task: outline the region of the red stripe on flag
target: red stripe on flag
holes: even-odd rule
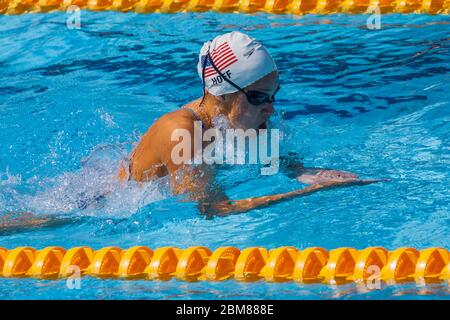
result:
[[[232,55],[234,55],[232,51],[230,50],[226,50],[228,51],[224,51],[221,55],[214,57],[212,57],[213,61],[216,65],[222,60],[224,56],[227,56],[231,54]]]
[[[229,66],[238,60],[231,49],[228,43],[226,42],[221,45],[213,50],[211,54],[211,59],[214,64],[217,68],[220,71]],[[208,77],[212,75],[217,74],[216,70],[211,66],[205,67],[205,77]]]
[[[231,65],[235,62],[237,61],[237,59],[236,57],[232,57],[232,58],[228,60],[222,64],[221,69],[217,68],[220,70],[218,71],[221,71]],[[205,69],[205,77],[208,77],[217,73],[214,68],[212,68],[208,70]]]
[[[231,58],[237,58],[231,53],[226,56],[222,57],[219,61],[215,62],[216,67],[220,70],[222,70],[222,64]]]
[[[205,71],[205,78],[210,76],[216,74],[216,72],[214,69],[212,70]]]
[[[212,59],[214,64],[220,69],[219,65],[225,60],[229,58],[230,56],[235,57],[234,53],[230,50],[225,52],[219,56]]]
[[[212,52],[211,56],[215,56],[220,54],[222,51],[227,50],[231,50],[230,46],[229,45],[225,45],[227,46],[224,46],[217,50]]]
[[[221,69],[218,69],[221,71],[226,68],[232,64],[237,61],[237,58],[233,58],[235,59],[230,60],[222,66],[221,65]]]
[[[219,50],[225,46],[228,46],[228,43],[226,42],[220,45],[216,48],[212,50],[212,54],[213,53]]]
[[[227,49],[223,51],[218,55],[212,56],[213,61],[218,61],[216,60],[221,58],[220,57],[229,53],[232,53],[231,49]]]

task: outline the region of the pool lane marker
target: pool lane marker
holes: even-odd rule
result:
[[[264,0],[161,0],[157,1],[149,0],[2,0],[0,4],[0,14],[42,13],[56,11],[62,11],[78,9],[97,11],[113,10],[123,12],[133,11],[137,13],[156,13],[199,12],[207,11],[248,13],[261,12],[276,14],[293,14],[297,15],[310,14],[350,13],[351,14],[372,13],[374,9],[378,9],[380,13],[408,13],[431,14],[450,14],[450,0],[386,0],[382,1],[376,0],[348,0],[334,1],[312,0],[288,0],[284,1]]]
[[[450,285],[450,274],[449,251],[444,248],[433,247],[421,250],[405,247],[389,251],[382,247],[371,247],[361,250],[345,247],[328,251],[320,247],[307,248],[300,250],[294,247],[282,247],[269,250],[262,247],[252,247],[241,250],[231,246],[221,247],[213,251],[204,246],[195,246],[184,249],[176,247],[164,247],[153,250],[145,246],[135,246],[128,249],[112,246],[95,250],[86,246],[72,248],[66,251],[63,247],[52,246],[37,250],[32,247],[20,247],[9,250],[0,247],[0,264],[1,276],[7,278],[30,277],[42,279],[54,279],[71,277],[74,267],[83,275],[106,279],[110,278],[131,280],[138,279],[167,281],[174,278],[180,281],[217,281],[232,280],[250,282],[254,281],[311,283],[342,284],[353,282],[359,284],[363,284],[369,281],[380,281],[389,285],[406,282],[414,282],[418,284],[439,283],[446,280]]]

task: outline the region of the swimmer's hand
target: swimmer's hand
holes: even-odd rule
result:
[[[314,193],[318,191],[327,190],[340,187],[362,185],[366,185],[379,182],[387,181],[386,179],[364,180],[357,180],[335,181],[329,181],[313,184],[305,188],[292,191],[280,194],[237,200],[228,200],[215,203],[200,203],[200,210],[204,213],[208,215],[226,216],[227,215],[241,213],[257,208],[263,207],[299,196],[305,196]]]
[[[321,170],[307,171],[297,177],[297,180],[302,183],[311,185],[315,184],[319,184],[327,182],[347,182],[356,181],[359,179],[357,175],[349,172],[334,170],[326,170],[325,169]]]

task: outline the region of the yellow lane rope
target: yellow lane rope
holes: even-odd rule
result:
[[[45,12],[66,10],[71,6],[76,6],[81,9],[96,11],[113,10],[125,12],[132,11],[139,13],[148,13],[159,12],[164,13],[212,11],[221,12],[238,12],[245,13],[264,12],[278,14],[288,13],[297,15],[308,14],[353,13],[371,12],[378,7],[381,13],[413,13],[436,14],[448,14],[450,10],[450,0],[0,0],[0,14],[18,14],[30,12]]]
[[[196,246],[183,249],[175,247],[164,247],[153,250],[145,246],[137,246],[127,249],[112,246],[96,250],[89,247],[77,247],[66,250],[61,247],[52,246],[40,250],[30,247],[20,247],[10,250],[0,247],[0,276],[9,278],[20,277],[32,277],[44,279],[52,279],[72,277],[76,275],[87,275],[100,278],[167,280],[174,278],[183,281],[220,281],[230,279],[241,281],[249,281],[286,282],[339,284],[351,282],[360,283],[379,280],[388,284],[414,281],[418,283],[427,283],[447,281],[450,285],[450,273],[449,250],[436,247],[421,250],[405,247],[389,251],[382,247],[371,247],[361,250],[345,247],[328,251],[319,247],[313,247],[300,250],[294,247],[282,247],[270,250],[260,247],[252,247],[241,250],[230,246],[219,248],[213,251],[203,246]]]

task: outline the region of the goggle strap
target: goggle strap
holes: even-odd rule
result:
[[[206,59],[208,59],[208,57],[206,56],[204,61],[202,61],[202,79],[203,91],[203,95],[202,99],[200,103],[200,107],[203,103],[206,95],[206,90],[205,75],[206,63]],[[208,50],[208,56],[209,54],[209,48]]]

